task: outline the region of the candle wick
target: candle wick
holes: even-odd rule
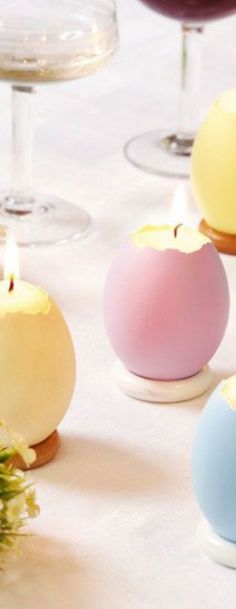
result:
[[[10,279],[8,291],[9,292],[13,291],[14,289],[14,278],[12,274],[10,277]]]
[[[184,225],[181,223],[179,224],[176,226],[175,225],[174,232],[174,237],[176,238],[177,237],[178,229],[182,226]]]

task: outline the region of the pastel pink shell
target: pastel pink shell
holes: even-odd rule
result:
[[[195,374],[211,359],[220,344],[226,328],[229,312],[229,291],[226,275],[220,258],[214,246],[210,243],[203,245],[201,249],[188,255],[175,250],[160,251],[147,247],[137,247],[130,238],[119,250],[112,264],[106,281],[104,299],[104,315],[107,334],[117,356],[131,372],[149,379],[170,380],[186,378]]]

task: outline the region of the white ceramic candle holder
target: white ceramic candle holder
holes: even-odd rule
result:
[[[230,567],[236,569],[236,543],[230,542],[216,534],[207,521],[203,520],[200,525],[197,532],[197,537],[199,544],[205,553],[213,560],[225,566]]]
[[[140,400],[159,403],[170,403],[187,401],[198,397],[204,393],[212,385],[212,372],[208,364],[198,373],[191,377],[185,379],[170,381],[153,380],[144,378],[128,371],[126,367],[118,360],[115,365],[113,371],[113,378],[120,390],[131,397]]]

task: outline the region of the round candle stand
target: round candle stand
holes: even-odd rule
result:
[[[216,562],[228,567],[236,569],[236,543],[231,542],[219,536],[204,519],[199,526],[197,533],[197,538],[200,546],[207,556]]]
[[[129,396],[139,400],[157,403],[174,403],[186,401],[199,397],[208,390],[212,383],[212,372],[208,364],[200,371],[190,378],[168,381],[147,379],[132,373],[118,360],[114,367],[113,374],[113,378],[120,390]]]
[[[217,230],[212,227],[203,219],[202,219],[199,225],[199,230],[205,235],[210,238],[219,252],[231,255],[236,255],[236,235],[231,234],[222,232]]]

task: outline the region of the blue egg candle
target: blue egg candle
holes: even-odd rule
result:
[[[208,541],[205,547],[211,557],[230,566],[236,566],[236,374],[218,385],[208,401],[201,416],[193,449],[192,468],[192,478],[195,494],[202,512],[210,527],[208,531]],[[220,561],[219,550],[221,545],[224,556]],[[227,548],[231,555],[229,562],[225,555]],[[235,565],[232,555],[235,551]],[[217,551],[217,557],[213,554]]]

